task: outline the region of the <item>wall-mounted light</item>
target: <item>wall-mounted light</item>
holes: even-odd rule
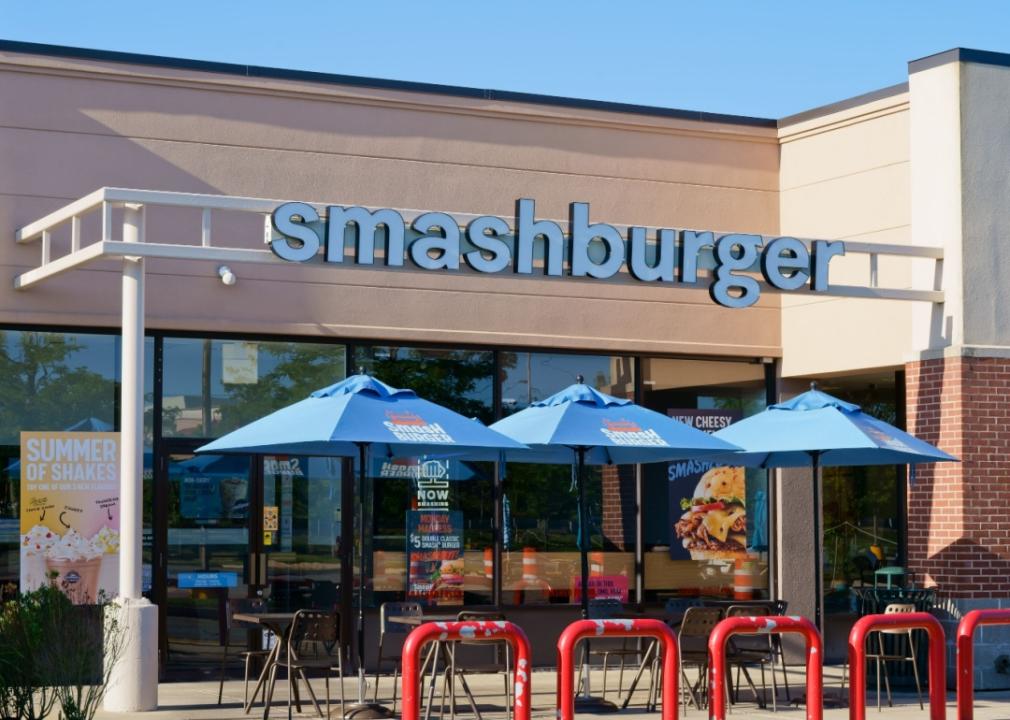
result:
[[[218,273],[223,284],[227,286],[231,286],[235,284],[237,280],[236,276],[228,266],[223,265],[218,268]]]

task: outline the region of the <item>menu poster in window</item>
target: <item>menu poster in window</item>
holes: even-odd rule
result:
[[[747,533],[745,472],[743,468],[719,465],[700,458],[669,463],[668,478],[670,513],[670,557],[674,560],[731,560],[746,556]],[[728,426],[742,416],[741,411],[726,409],[669,409],[667,415],[704,432],[712,433]]]
[[[94,604],[102,595],[113,596],[118,592],[119,534],[119,432],[21,432],[20,437],[20,588],[23,593],[33,590],[52,580],[75,604]]]
[[[458,511],[436,510],[431,511],[409,510],[407,514],[407,598],[431,605],[463,605],[464,562],[463,549],[463,513]]]

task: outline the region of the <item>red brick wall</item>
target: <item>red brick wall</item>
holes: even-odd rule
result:
[[[908,431],[960,458],[962,462],[918,466],[908,488],[908,564],[917,582],[936,587],[951,598],[989,598],[1010,596],[1010,359],[962,357],[913,362],[906,366]]]
[[[621,551],[633,551],[635,541],[635,466],[602,466],[602,532],[606,542]]]

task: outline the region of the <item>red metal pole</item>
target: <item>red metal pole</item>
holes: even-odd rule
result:
[[[506,621],[469,621],[465,622],[449,622],[427,623],[420,625],[409,634],[404,644],[401,657],[402,673],[403,720],[418,720],[420,713],[420,655],[424,646],[430,642],[452,641],[459,640],[492,642],[506,640],[511,646],[515,660],[514,670],[514,720],[530,720],[531,698],[531,655],[529,641],[523,630],[518,626]]]
[[[1010,625],[1010,609],[982,609],[968,612],[958,624],[956,639],[956,662],[957,706],[958,720],[973,720],[973,639],[976,628],[982,625]]]
[[[678,653],[676,636],[664,622],[654,619],[608,619],[604,620],[579,620],[568,625],[561,634],[558,641],[557,720],[574,720],[575,678],[574,652],[578,642],[586,638],[603,637],[652,637],[663,644],[663,687],[662,720],[678,720],[679,688]]]
[[[807,659],[806,690],[807,694],[806,715],[807,720],[823,720],[823,673],[823,650],[821,637],[815,626],[808,619],[796,616],[759,616],[755,617],[731,617],[719,622],[709,636],[709,720],[726,720],[726,688],[724,684],[727,672],[726,644],[733,634],[780,634],[793,633],[800,634],[805,638]]]
[[[945,636],[939,621],[928,612],[879,614],[865,616],[854,624],[849,636],[850,696],[850,720],[865,720],[866,670],[866,638],[869,632],[882,629],[922,629],[927,632],[929,647],[928,679],[930,710],[930,720],[945,720],[946,683],[945,672]]]

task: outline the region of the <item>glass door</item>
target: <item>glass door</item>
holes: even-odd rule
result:
[[[162,653],[164,674],[174,679],[216,677],[220,671],[226,636],[226,601],[230,598],[245,598],[256,594],[256,541],[253,524],[256,501],[254,474],[250,456],[212,455],[194,455],[192,446],[167,442],[166,450],[162,456],[162,498],[160,518],[163,553],[163,570],[158,594],[162,611]]]
[[[280,612],[291,612],[305,608],[336,610],[341,605],[345,546],[343,535],[343,460],[334,457],[264,456],[262,468],[263,485],[262,516],[262,551],[265,561],[264,594],[268,596],[271,609]]]

